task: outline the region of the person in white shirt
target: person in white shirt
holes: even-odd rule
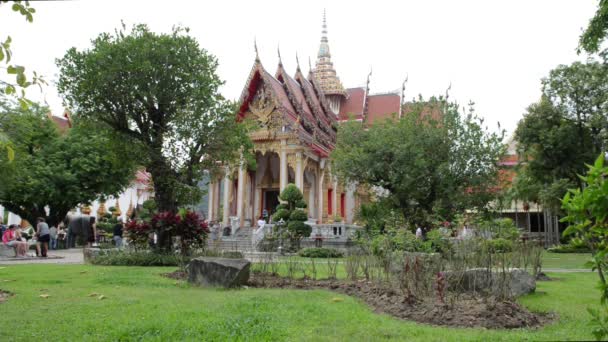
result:
[[[419,226],[416,230],[416,238],[418,239],[422,239],[422,234],[423,236],[422,230]]]

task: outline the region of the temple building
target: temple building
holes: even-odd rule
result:
[[[316,224],[335,222],[353,223],[356,208],[369,199],[369,190],[352,183],[346,183],[333,175],[329,156],[335,145],[340,122],[352,119],[368,124],[381,119],[400,116],[403,102],[403,93],[390,93],[371,95],[369,91],[369,75],[366,87],[344,88],[332,62],[327,33],[326,19],[324,15],[321,39],[315,66],[306,74],[300,69],[299,60],[294,74],[288,74],[280,59],[273,74],[262,65],[255,46],[255,58],[240,99],[241,106],[235,114],[238,121],[252,120],[257,128],[250,135],[254,148],[257,168],[253,169],[243,162],[238,169],[226,169],[224,176],[210,179],[207,200],[208,209],[207,216],[208,220],[239,227],[249,227],[255,225],[255,221],[266,213],[271,216],[279,202],[279,193],[291,182],[303,192],[308,207],[309,223]]]

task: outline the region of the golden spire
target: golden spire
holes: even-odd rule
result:
[[[131,197],[129,206],[126,213],[127,219],[131,217],[133,214],[134,209],[133,204],[132,197]]]
[[[325,95],[337,95],[346,96],[346,92],[333,66],[327,36],[327,31],[326,14],[324,9],[323,17],[322,34],[315,68],[313,71],[314,75],[318,82],[321,89]]]
[[[105,201],[101,201],[99,207],[97,211],[97,215],[98,219],[104,216],[106,213]]]
[[[121,215],[122,213],[120,208],[119,199],[116,200],[115,211],[113,212],[113,216],[117,217]]]

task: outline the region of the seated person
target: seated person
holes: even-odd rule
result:
[[[8,246],[15,248],[16,256],[26,257],[28,245],[26,241],[21,241],[21,238],[17,231],[17,227],[14,223],[8,227],[8,228],[4,233],[2,237],[2,243]]]

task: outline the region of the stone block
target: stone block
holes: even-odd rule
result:
[[[191,260],[187,267],[188,281],[194,284],[204,286],[213,286],[229,288],[246,285],[250,274],[250,261],[243,259],[213,258],[214,257],[201,257]]]

